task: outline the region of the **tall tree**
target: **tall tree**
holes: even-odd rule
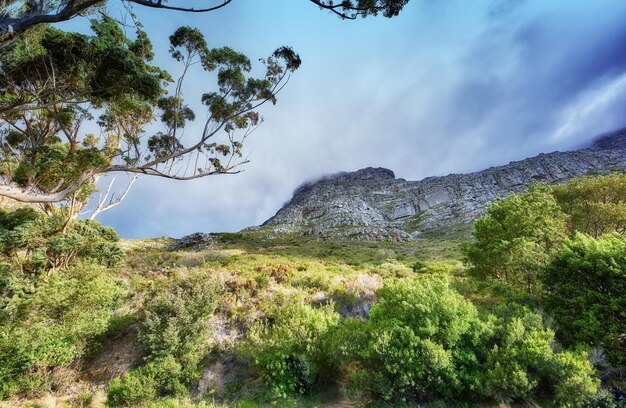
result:
[[[209,49],[200,31],[183,26],[170,37],[172,57],[182,64],[180,76],[176,79],[160,68],[151,64],[153,53],[149,39],[139,22],[135,40],[129,40],[116,22],[107,17],[92,22],[93,36],[62,32],[49,25],[101,10],[109,0],[5,0],[0,12],[0,195],[24,202],[48,204],[69,201],[72,214],[75,202],[84,202],[94,190],[94,185],[102,175],[117,172],[131,173],[131,180],[142,174],[181,180],[187,180],[215,174],[234,173],[246,160],[242,158],[243,141],[262,121],[257,108],[268,102],[275,104],[277,95],[300,64],[300,58],[291,48],[281,47],[261,62],[267,70],[262,78],[247,77],[253,67],[248,57],[229,48]],[[183,102],[182,85],[190,70],[199,67],[208,72],[217,71],[217,91],[206,91],[201,100],[208,113],[202,131],[191,140],[189,136],[183,137],[183,127],[196,118],[194,111]],[[381,14],[387,17],[397,16],[409,0],[345,0],[338,3],[328,0],[308,1],[345,19]],[[197,8],[181,1],[177,3],[161,0],[121,0],[126,3],[161,9],[196,13],[215,11],[230,4],[234,0],[202,0],[203,7]],[[113,207],[125,193],[112,198],[108,190],[100,200],[99,210]],[[148,137],[144,131],[157,113],[164,130]],[[98,134],[86,131],[95,122],[99,127]]]
[[[566,237],[566,216],[562,212],[548,187],[536,185],[523,194],[512,194],[505,198],[501,198],[490,205],[485,216],[476,220],[472,234],[475,240],[465,245],[464,252],[470,267],[470,273],[480,278],[493,278],[501,280],[512,287],[535,294],[539,289],[538,274],[558,249]]]
[[[151,44],[145,32],[138,27],[135,40],[128,39],[115,19],[103,17],[92,21],[93,35],[70,33],[42,25],[21,36],[9,46],[0,49],[0,195],[30,203],[53,203],[66,200],[83,202],[93,190],[93,184],[104,174],[118,172],[150,175],[179,180],[189,180],[215,174],[233,173],[245,160],[242,156],[243,141],[263,120],[256,109],[268,102],[275,104],[277,95],[300,64],[300,58],[291,48],[281,47],[261,62],[265,67],[265,74],[259,78],[249,77],[252,65],[248,57],[229,48],[209,49],[202,35],[196,28],[180,27],[170,38],[170,54],[182,66],[180,76],[175,80],[165,71],[151,64],[153,54]],[[206,90],[201,99],[207,117],[200,131],[192,136],[183,134],[183,127],[197,116],[184,102],[181,87],[192,68],[216,73],[217,85],[215,90]],[[153,122],[157,115],[164,130],[148,136],[144,127]],[[98,134],[86,130],[96,124],[99,128]]]

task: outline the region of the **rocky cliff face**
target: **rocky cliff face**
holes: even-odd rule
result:
[[[416,181],[397,179],[392,171],[384,168],[366,168],[353,172],[336,174],[302,186],[295,191],[291,200],[261,227],[277,232],[295,232],[305,235],[314,235],[361,239],[412,239],[418,236],[421,232],[447,226],[466,224],[483,214],[490,201],[513,192],[523,191],[532,182],[555,183],[586,174],[614,171],[626,171],[626,129],[598,139],[590,147],[574,151],[549,153],[470,174],[452,174],[441,177],[431,177]]]

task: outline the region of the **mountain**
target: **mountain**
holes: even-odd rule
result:
[[[412,240],[423,232],[468,224],[477,217],[482,215],[490,202],[509,193],[522,191],[535,182],[554,184],[580,175],[604,173],[612,171],[626,171],[626,129],[600,137],[589,147],[573,151],[548,153],[477,172],[465,174],[452,174],[440,177],[430,177],[417,181],[409,181],[397,178],[391,170],[380,168],[367,168],[352,172],[338,173],[301,186],[293,193],[293,198],[259,228],[275,232],[293,232],[305,235],[358,239]]]

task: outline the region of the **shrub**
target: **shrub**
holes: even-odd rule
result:
[[[204,343],[210,334],[210,319],[215,308],[220,286],[218,282],[201,274],[196,274],[184,278],[170,286],[158,289],[146,303],[139,333],[139,341],[146,348],[148,360],[172,355],[178,359],[189,357],[193,360],[198,360],[204,352]]]
[[[416,280],[404,280],[387,285],[378,292],[379,303],[373,306],[367,326],[368,340],[366,347],[356,357],[360,364],[360,368],[351,380],[350,390],[354,396],[364,391],[370,398],[394,401],[410,399],[417,400],[440,397],[452,397],[458,385],[451,350],[477,317],[475,308],[449,287],[447,281],[439,277],[426,276]]]
[[[56,367],[68,365],[89,351],[94,345],[94,340],[100,335],[106,332],[115,310],[125,295],[126,288],[122,281],[115,278],[104,268],[91,264],[78,263],[70,268],[40,279],[36,291],[27,295],[17,296],[5,301],[5,310],[0,328],[0,394],[7,396],[17,391],[26,391],[32,382],[30,375],[34,373],[45,373]]]
[[[409,277],[413,275],[413,269],[399,262],[395,261],[389,262],[384,262],[379,265],[375,270],[376,273],[385,278],[404,278]]]
[[[416,260],[411,266],[411,269],[415,272],[420,272],[426,268],[427,266],[427,264],[420,260]]]
[[[88,260],[100,265],[108,267],[114,266],[122,260],[123,253],[118,245],[119,237],[113,229],[90,220],[74,220],[63,230],[66,221],[60,217],[46,215],[31,208],[27,207],[8,212],[0,211],[0,254],[6,263],[24,273],[39,273],[68,267],[77,260]]]
[[[585,354],[576,354],[569,352],[558,352],[554,350],[554,332],[545,325],[541,316],[524,308],[516,309],[504,308],[501,316],[493,317],[493,334],[483,340],[481,347],[485,356],[483,367],[485,374],[486,393],[489,397],[506,402],[534,399],[543,399],[560,406],[582,406],[591,400],[598,390],[599,382],[595,377],[595,373]]]
[[[307,305],[295,304],[288,304],[268,315],[266,321],[259,323],[252,328],[249,340],[248,351],[255,356],[255,362],[261,374],[269,387],[272,397],[283,398],[293,393],[303,394],[308,392],[320,374],[320,367],[328,366],[325,360],[328,354],[323,348],[323,339],[332,327],[337,325],[339,318],[338,314],[334,312],[334,306],[330,304],[316,308]]]
[[[447,279],[443,278],[425,276],[415,280],[402,280],[386,285],[378,291],[379,301],[372,309],[370,316],[370,325],[376,328],[386,328],[388,322],[398,321],[412,328],[419,338],[429,338],[447,347],[455,344],[467,329],[477,313],[474,307],[449,286]]]
[[[350,379],[349,392],[354,397],[370,401],[383,400],[391,402],[406,401],[430,401],[442,399],[450,401],[494,400],[507,402],[533,399],[550,401],[560,406],[581,406],[595,395],[598,387],[593,368],[584,354],[560,353],[553,349],[554,334],[544,323],[541,316],[524,308],[503,308],[496,313],[479,313],[474,307],[450,287],[444,278],[424,275],[421,279],[398,281],[387,285],[378,292],[380,300],[372,309],[369,322],[355,325],[352,321],[341,338],[350,339],[350,331],[356,336],[352,352],[345,352],[345,342],[340,342],[344,366],[356,364]]]
[[[137,368],[116,379],[111,383],[107,392],[108,403],[113,406],[131,406],[160,397],[183,396],[188,395],[190,385],[198,378],[200,361],[208,354],[206,343],[210,335],[210,320],[215,308],[220,288],[218,281],[199,274],[184,277],[172,285],[157,289],[146,303],[139,333],[139,342],[145,347],[147,364]]]
[[[107,405],[114,407],[130,406],[156,398],[156,381],[151,377],[145,374],[143,370],[140,368],[130,372],[123,376],[115,378],[109,386],[107,393]]]
[[[603,347],[614,364],[622,365],[626,364],[626,356],[624,340],[621,336],[626,332],[626,317],[624,313],[626,309],[626,239],[619,235],[606,235],[596,239],[579,233],[573,239],[566,242],[562,250],[549,265],[542,277],[542,282],[546,288],[545,307],[552,315],[557,326],[559,337],[565,344],[572,345],[582,342],[592,346]]]
[[[107,404],[112,407],[131,406],[139,405],[139,403],[149,401],[159,397],[172,396],[185,396],[189,394],[187,384],[181,381],[183,368],[175,358],[169,356],[162,358],[158,358],[144,366],[138,368],[129,372],[125,375],[114,379],[110,385],[107,394]]]
[[[107,270],[121,261],[123,254],[117,242],[119,238],[113,229],[105,227],[94,221],[74,221],[67,225],[64,219],[38,212],[28,206],[12,211],[0,211],[0,396],[8,396],[19,391],[35,391],[39,388],[50,386],[53,380],[50,374],[56,368],[69,365],[95,346],[95,339],[105,332],[116,308],[126,293],[126,286]]]

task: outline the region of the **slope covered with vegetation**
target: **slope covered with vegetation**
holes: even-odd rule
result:
[[[173,249],[169,239],[119,240],[115,232],[92,221],[65,222],[63,216],[47,215],[27,207],[0,212],[0,396],[7,406],[265,406],[354,406],[369,405],[496,406],[500,403],[582,407],[623,407],[626,311],[626,175],[581,178],[557,187],[536,186],[523,194],[512,195],[493,203],[485,217],[475,221],[472,238],[451,232],[428,235],[413,243],[336,241],[287,235],[268,236],[261,231],[211,235],[190,248]]]

